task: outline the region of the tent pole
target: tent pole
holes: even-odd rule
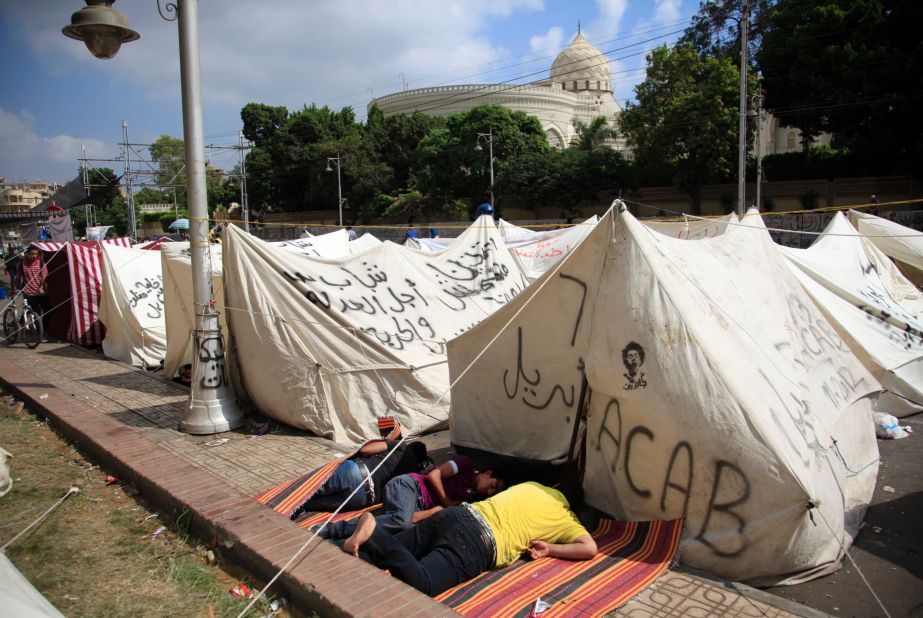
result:
[[[564,470],[564,475],[568,472],[572,463],[580,426],[580,420],[582,420],[588,384],[584,370],[582,373],[581,386],[577,409],[574,420],[574,427],[569,448],[568,455]]]

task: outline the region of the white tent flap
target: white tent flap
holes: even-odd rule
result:
[[[166,335],[164,313],[164,298],[160,254],[156,251],[122,247],[107,243],[101,243],[102,265],[101,296],[98,317],[107,329],[102,343],[103,353],[107,356],[135,366],[159,366],[166,353]]]

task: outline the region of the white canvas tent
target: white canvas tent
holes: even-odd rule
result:
[[[195,316],[193,305],[191,258],[188,241],[161,244],[165,313],[165,328],[167,339],[167,346],[164,362],[165,376],[172,377],[178,374],[181,367],[192,362],[192,335],[195,325]],[[381,243],[369,233],[350,243],[348,233],[344,230],[338,230],[332,233],[287,241],[273,242],[269,244],[282,250],[317,257],[336,257],[360,253]],[[213,293],[219,313],[219,320],[223,337],[227,337],[227,322],[224,310],[224,288],[221,244],[210,244],[209,249],[208,269],[211,274]]]
[[[725,233],[729,226],[738,222],[737,214],[731,214],[711,219],[705,218],[695,218],[685,217],[683,221],[641,221],[646,226],[660,233],[680,239],[694,240],[704,238],[711,238]]]
[[[639,520],[686,518],[680,557],[684,563],[728,578],[763,583],[790,582],[838,568],[838,560],[855,535],[875,485],[878,453],[870,416],[879,385],[828,325],[822,341],[808,336],[825,319],[791,275],[765,229],[745,228],[738,233],[690,242],[661,235],[644,227],[625,211],[607,214],[574,252],[495,315],[449,343],[450,376],[453,382],[451,439],[454,444],[531,460],[561,460],[567,455],[584,370],[589,390],[584,487],[589,504],[615,517]]]
[[[556,264],[579,244],[589,233],[597,223],[599,217],[595,215],[576,225],[554,230],[542,231],[534,231],[516,226],[501,219],[497,225],[504,244],[511,252],[520,270],[529,281],[534,280]],[[414,239],[407,242],[406,246],[426,252],[438,252],[444,250],[458,240],[457,238],[438,238],[436,239]]]
[[[854,210],[850,210],[848,214],[849,220],[863,236],[883,253],[894,260],[907,278],[917,285],[923,285],[923,233],[884,218]]]
[[[356,256],[322,260],[285,252],[229,227],[224,247],[225,301],[234,355],[246,395],[263,413],[288,424],[345,443],[356,443],[374,437],[377,417],[394,416],[411,435],[445,426],[447,418],[448,372],[446,366],[445,343],[495,311],[526,287],[490,218],[484,216],[450,248],[438,254],[424,254],[387,241]]]
[[[103,353],[108,357],[136,366],[159,366],[166,353],[166,332],[164,320],[164,297],[160,253],[156,251],[124,247],[103,243],[99,246],[101,250],[101,289],[99,311],[99,319],[106,328],[102,345]]]
[[[865,241],[842,214],[838,213],[808,249],[779,247],[801,283],[857,356],[881,383],[885,390],[879,400],[878,409],[900,417],[923,410],[923,323],[917,317],[922,307],[919,291],[897,271],[887,258],[873,245]],[[746,216],[744,222],[754,221],[759,215]],[[893,289],[903,302],[895,301]]]
[[[516,233],[504,237],[505,243],[513,255],[525,276],[531,281],[539,277],[556,264],[581,243],[597,224],[599,219],[596,215],[576,225],[561,229],[538,232]]]

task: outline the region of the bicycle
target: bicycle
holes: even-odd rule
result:
[[[3,313],[3,322],[4,338],[8,345],[14,345],[21,335],[23,343],[30,349],[36,349],[43,337],[43,330],[42,315],[34,309],[23,298],[17,303],[16,297]]]

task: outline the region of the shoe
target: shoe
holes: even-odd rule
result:
[[[316,534],[319,538],[328,539],[330,530],[329,527],[323,524],[316,524],[309,527],[308,530],[311,534]]]

